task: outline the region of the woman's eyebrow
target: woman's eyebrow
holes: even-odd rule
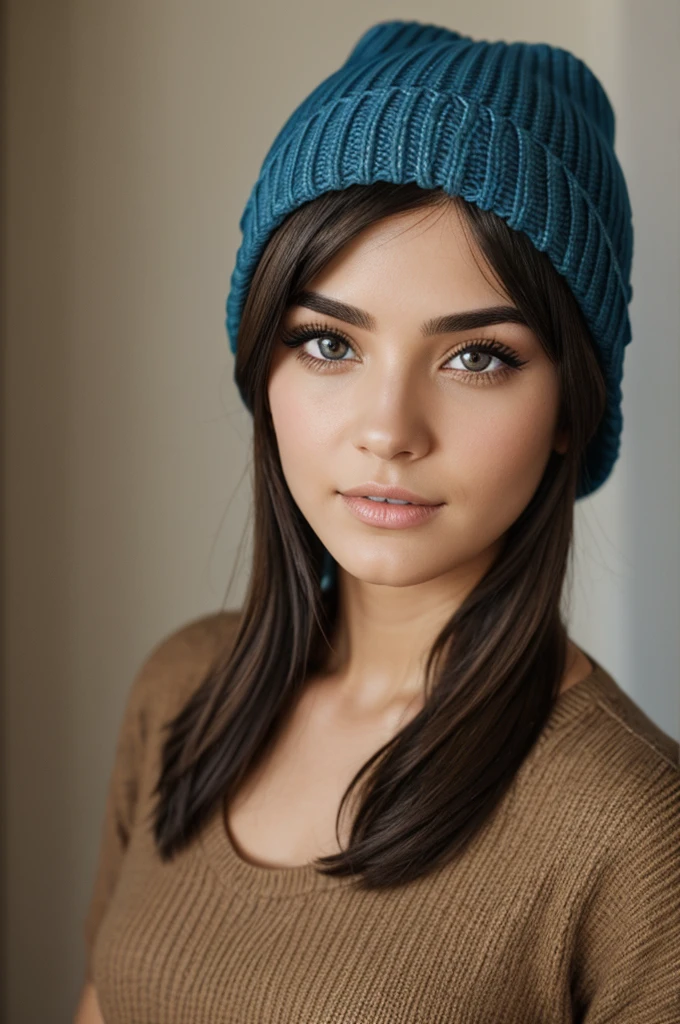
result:
[[[441,334],[466,331],[502,323],[515,323],[528,326],[525,319],[516,307],[505,305],[497,305],[436,317],[421,324],[421,334],[425,337]],[[334,317],[361,329],[372,331],[376,329],[377,323],[372,315],[359,308],[314,291],[299,291],[292,299],[289,305],[307,308],[321,314]]]

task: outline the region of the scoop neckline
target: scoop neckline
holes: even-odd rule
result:
[[[241,854],[225,820],[224,800],[220,799],[199,835],[199,843],[202,853],[210,864],[221,885],[229,891],[252,897],[288,898],[313,892],[329,891],[356,884],[356,876],[335,876],[324,874],[311,862],[298,865],[274,866],[258,864],[248,860]],[[592,703],[593,693],[609,686],[612,681],[610,675],[592,655],[584,651],[593,666],[592,671],[577,683],[558,694],[536,744],[540,746],[555,729]]]
[[[356,882],[355,876],[335,876],[327,875],[318,870],[312,862],[299,865],[273,866],[257,864],[248,860],[241,854],[225,820],[224,809],[224,799],[220,799],[206,823],[206,827],[200,834],[200,843],[203,852],[212,866],[221,884],[228,890],[235,890],[253,897],[264,895],[274,898],[300,895],[313,891],[319,892],[345,887]]]

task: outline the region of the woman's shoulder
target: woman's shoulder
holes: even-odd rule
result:
[[[220,610],[189,619],[164,634],[149,651],[138,670],[131,687],[130,702],[152,714],[167,717],[176,713],[203,680],[213,664],[228,652],[235,640],[242,614],[241,610]]]
[[[235,635],[242,616],[241,610],[218,610],[184,622],[164,635],[151,650],[148,660],[153,661],[154,666],[163,667],[168,664],[179,665],[188,670],[204,666],[223,651],[225,646]]]
[[[629,759],[632,764],[658,765],[660,771],[665,766],[672,776],[680,774],[680,744],[643,710],[637,702],[600,663],[594,661],[595,671],[584,692],[593,712],[589,720],[589,728],[600,737],[599,748],[605,758],[608,751],[616,756]]]
[[[598,850],[602,842],[611,850],[625,850],[629,844],[649,843],[650,856],[664,849],[680,848],[680,744],[662,729],[601,665],[595,662],[596,669],[592,675],[566,692],[557,702],[542,739],[528,763],[526,777],[530,781],[531,799],[544,801],[546,806],[557,806],[566,831],[585,844],[592,842]]]

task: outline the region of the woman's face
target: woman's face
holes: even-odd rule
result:
[[[287,310],[281,329],[286,336],[306,325],[314,325],[309,337],[295,348],[275,340],[269,382],[269,402],[284,474],[292,496],[315,533],[344,570],[361,581],[403,587],[490,566],[506,532],[534,495],[553,447],[564,452],[566,439],[557,437],[558,383],[556,371],[533,332],[522,323],[505,321],[481,327],[455,323],[425,324],[438,318],[513,305],[487,266],[482,274],[483,258],[466,234],[455,206],[443,209],[418,209],[377,222],[348,244],[306,288],[307,297]],[[352,512],[341,493],[368,482],[403,487],[442,507],[423,522],[397,529],[365,522]]]

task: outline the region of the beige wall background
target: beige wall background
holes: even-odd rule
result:
[[[249,554],[250,423],[232,381],[233,363],[223,326],[225,294],[239,240],[238,220],[266,150],[285,118],[318,81],[339,66],[360,34],[374,21],[401,16],[445,24],[478,37],[549,41],[582,56],[601,78],[618,114],[617,147],[630,187],[635,219],[633,344],[626,350],[623,453],[605,488],[578,507],[572,633],[669,734],[680,735],[679,385],[680,145],[678,126],[680,7],[674,0],[572,0],[568,5],[537,0],[393,3],[359,0],[324,6],[305,0],[243,4],[227,0],[116,0],[6,0],[5,68],[3,478],[3,865],[5,1016],[13,1024],[71,1021],[83,977],[82,921],[92,884],[106,787],[127,689],[143,657],[162,636],[194,616],[243,601]]]

